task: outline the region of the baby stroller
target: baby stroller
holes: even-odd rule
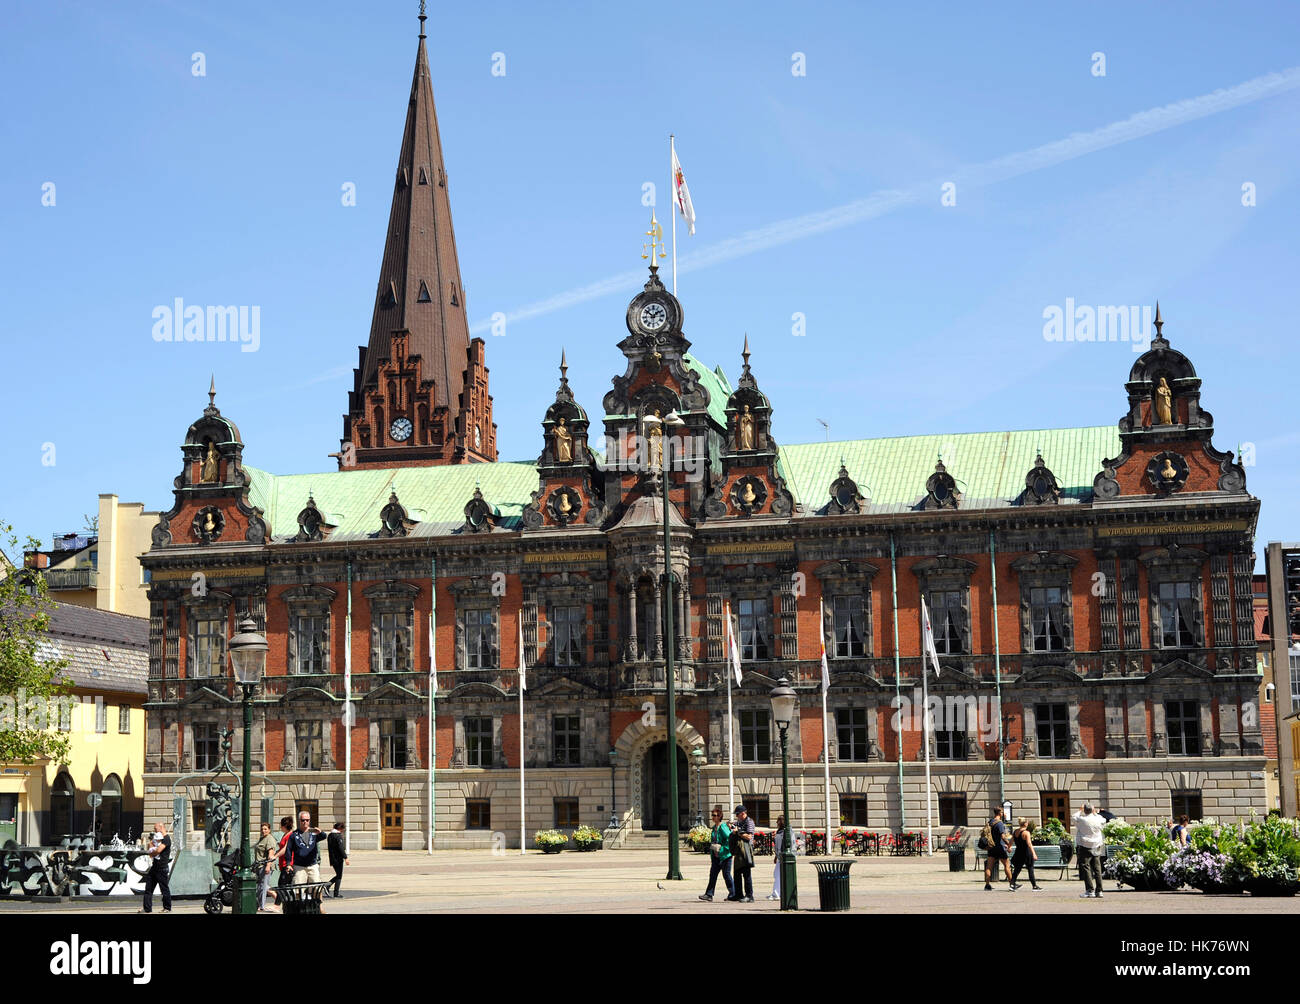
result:
[[[233,907],[235,891],[235,873],[237,869],[238,853],[233,852],[219,859],[216,865],[218,876],[218,885],[204,900],[204,911],[209,914],[219,914],[223,907]]]

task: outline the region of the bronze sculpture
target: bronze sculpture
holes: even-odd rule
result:
[[[218,458],[215,449],[215,444],[209,439],[207,453],[204,460],[199,481],[204,484],[214,484],[218,482],[219,478]]]
[[[1173,424],[1172,405],[1172,393],[1166,378],[1162,376],[1154,393],[1156,417],[1157,423],[1163,425]]]
[[[562,416],[553,431],[555,462],[560,463],[571,463],[573,458],[572,447],[572,435],[566,426],[566,419]]]

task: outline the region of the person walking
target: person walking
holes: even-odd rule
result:
[[[1022,869],[1027,869],[1032,891],[1042,891],[1042,887],[1037,884],[1034,868],[1037,855],[1032,843],[1032,835],[1036,824],[1021,817],[1013,834],[1013,842],[1014,850],[1012,860],[1013,870],[1010,888],[1012,892],[1019,888],[1017,880]]]
[[[1000,864],[1005,873],[1009,885],[1013,884],[1007,841],[1009,836],[1003,816],[1003,808],[997,807],[980,838],[987,843],[984,869],[985,891],[992,891],[991,879]]]
[[[1104,837],[1102,831],[1105,820],[1095,811],[1090,803],[1085,803],[1082,810],[1073,816],[1076,832],[1076,844],[1080,875],[1086,888],[1079,898],[1103,898],[1101,861],[1104,854]]]
[[[755,824],[748,814],[745,806],[742,804],[735,807],[736,825],[733,836],[733,856],[736,870],[734,895],[727,899],[739,902],[753,902],[753,885],[752,874],[754,863],[753,851]]]
[[[714,806],[711,812],[710,852],[711,858],[709,881],[705,892],[698,899],[712,902],[719,872],[721,873],[728,892],[727,900],[734,900],[735,896],[732,874],[731,829],[725,821],[723,808],[720,804]]]
[[[152,858],[146,880],[141,913],[151,914],[154,888],[161,887],[163,914],[171,913],[172,901],[169,885],[171,838],[167,833],[165,822],[155,822],[148,854]]]
[[[781,869],[785,830],[785,815],[778,815],[774,840],[774,874],[772,892],[767,896],[768,900],[780,900]]]
[[[275,865],[275,855],[279,845],[271,830],[271,824],[264,821],[261,825],[261,837],[254,847],[256,872],[258,876],[258,912],[269,912],[265,906],[270,883],[270,874]]]
[[[301,811],[298,817],[298,828],[290,835],[289,842],[293,869],[292,884],[320,883],[319,848],[322,832],[319,828],[311,826],[311,815],[306,811]]]
[[[1184,814],[1179,817],[1178,821],[1172,829],[1171,836],[1175,845],[1182,849],[1188,847],[1189,817]]]
[[[293,865],[292,860],[292,853],[289,843],[293,828],[293,821],[291,816],[281,817],[280,824],[282,833],[278,845],[278,853],[279,875],[277,883],[277,889],[292,884]],[[277,892],[275,896],[277,903],[283,908],[282,896]]]
[[[344,867],[348,862],[348,858],[344,836],[345,824],[337,821],[327,840],[329,863],[335,874],[332,883],[333,897],[341,898],[341,883]]]

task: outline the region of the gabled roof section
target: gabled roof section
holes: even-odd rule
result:
[[[458,413],[470,336],[451,214],[447,183],[422,23],[393,194],[368,346],[356,389],[358,396],[375,377],[379,359],[389,357],[391,332],[402,329],[410,331],[408,354],[421,356],[424,377],[436,382],[435,406],[447,406]],[[421,283],[426,287],[428,300],[421,300]]]

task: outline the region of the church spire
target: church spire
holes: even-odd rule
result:
[[[398,458],[391,451],[400,448],[403,457],[439,463],[497,459],[482,341],[470,337],[465,294],[460,271],[426,44],[424,3],[420,4],[419,40],[396,173],[368,344],[362,353],[350,398],[344,440],[354,442],[359,451],[385,449],[389,455],[366,454],[360,462],[390,462]]]

